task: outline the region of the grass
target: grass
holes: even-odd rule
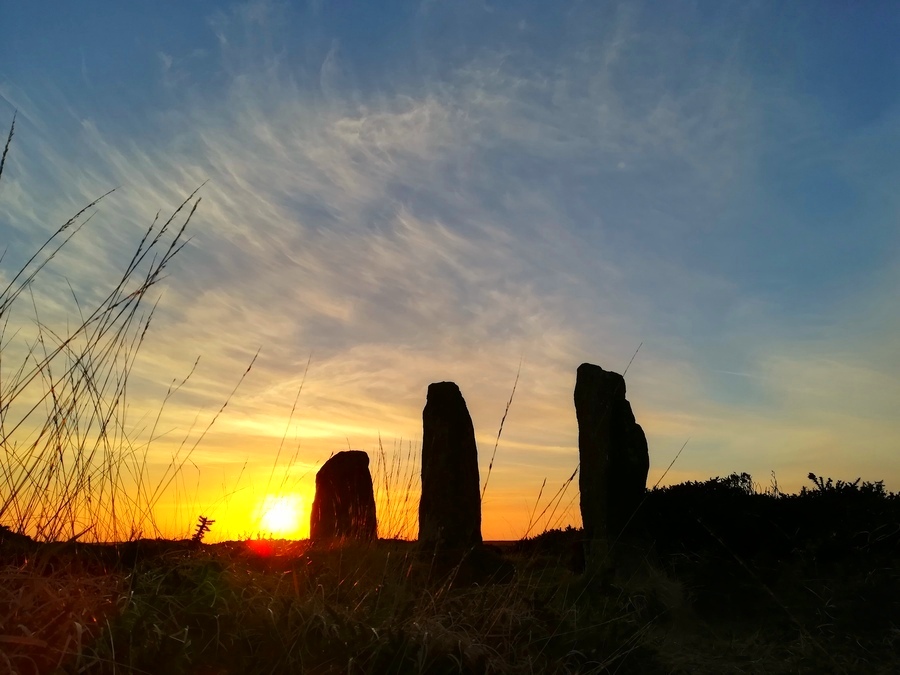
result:
[[[615,550],[613,566],[579,573],[572,568],[571,553],[580,543],[580,529],[552,530],[479,558],[441,560],[412,542],[385,539],[371,545],[344,543],[311,549],[308,542],[232,542],[219,544],[142,540],[113,545],[70,543],[42,544],[18,537],[3,542],[0,641],[12,672],[167,673],[610,673],[896,672],[900,659],[898,533],[880,526],[897,522],[897,496],[871,488],[811,490],[792,496],[743,491],[729,478],[651,491],[645,505],[651,517],[661,509],[683,508],[680,529],[685,541],[663,535],[671,520],[652,527],[645,522]],[[707,532],[706,540],[693,539],[690,522],[707,521],[725,509],[734,517],[774,514],[765,526],[770,535],[752,542],[740,531]],[[850,515],[834,528],[804,527],[804,512],[822,508],[822,502],[841,504]],[[797,525],[791,549],[783,548],[777,529],[790,521]],[[501,578],[495,562],[515,565],[515,575]],[[686,492],[706,507],[689,507]]]
[[[128,538],[145,530],[156,531],[152,509],[186,458],[175,459],[168,472],[152,484],[147,473],[147,447],[133,444],[126,421],[128,376],[148,330],[155,306],[146,307],[149,293],[162,278],[167,265],[185,244],[185,229],[200,202],[193,193],[163,223],[154,218],[111,290],[89,311],[83,309],[72,291],[79,318],[62,333],[45,323],[34,286],[37,278],[90,218],[89,211],[110,193],[101,196],[55,230],[0,290],[0,480],[0,522],[43,540],[88,537],[97,541]],[[12,320],[14,311],[30,298],[33,333],[21,334],[28,321]],[[16,124],[14,120],[4,150],[0,173],[1,179]]]
[[[508,584],[459,584],[458,569],[437,573],[426,557],[410,542],[383,542],[367,548],[346,544],[330,549],[286,552],[282,555],[260,556],[241,545],[188,546],[171,542],[123,564],[124,552],[89,551],[86,544],[52,560],[40,550],[28,562],[8,567],[18,575],[3,586],[17,591],[2,599],[4,613],[17,623],[0,625],[12,671],[27,672],[25,663],[40,663],[39,673],[61,664],[66,672],[250,673],[277,672],[443,673],[470,672],[558,672],[561,668],[582,672],[602,672],[604,666],[623,661],[637,646],[635,630],[645,623],[624,596],[598,606],[578,600],[580,579],[554,561],[531,555],[523,557],[516,578]],[[61,617],[53,628],[45,622],[48,616]]]
[[[419,452],[414,444],[379,445],[372,465],[381,540],[368,546],[346,542],[312,548],[308,542],[256,541],[203,544],[200,530],[194,542],[145,539],[158,533],[152,509],[177,478],[193,447],[186,445],[160,478],[147,472],[148,445],[133,438],[126,413],[128,377],[153,315],[151,292],[185,241],[185,229],[199,202],[193,194],[165,222],[153,221],[110,292],[93,309],[81,311],[75,326],[60,333],[44,321],[34,281],[89,217],[91,205],[56,230],[8,282],[0,298],[0,673],[588,673],[900,672],[900,527],[900,499],[878,483],[836,482],[811,475],[812,487],[796,495],[758,488],[747,474],[651,490],[632,520],[630,537],[614,544],[604,564],[584,569],[580,529],[551,529],[501,549],[486,547],[452,558],[414,544]],[[529,533],[553,526],[575,473],[545,503],[543,486],[532,511]],[[34,334],[23,342],[11,314],[29,299]],[[14,124],[0,162],[2,177]]]

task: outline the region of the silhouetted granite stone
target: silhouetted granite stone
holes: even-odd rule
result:
[[[316,492],[311,512],[310,529],[310,538],[315,541],[337,538],[346,538],[362,540],[374,540],[377,535],[376,509],[367,452],[350,450],[339,452],[326,461],[316,475]]]
[[[419,510],[419,541],[450,549],[466,547],[482,543],[481,524],[480,483],[474,427],[465,402],[457,385],[451,381],[429,384],[426,403],[423,413],[423,432],[421,482],[422,492]]]
[[[579,430],[580,473],[579,478],[580,502],[584,531],[587,540],[614,539],[622,532],[632,514],[638,507],[646,490],[646,483],[649,467],[648,445],[642,428],[636,422],[630,404],[625,398],[626,388],[623,376],[584,362],[577,370],[574,400]]]

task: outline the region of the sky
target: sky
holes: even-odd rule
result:
[[[573,393],[576,366],[587,361],[626,375],[629,401],[649,440],[651,487],[748,471],[761,486],[797,491],[809,474],[876,481],[900,491],[900,189],[900,7],[891,2],[385,2],[86,2],[4,3],[0,36],[0,129],[16,115],[16,132],[0,186],[0,281],[8,280],[49,233],[107,190],[118,189],[92,209],[93,217],[34,284],[35,303],[20,303],[11,323],[26,337],[37,305],[45,322],[64,328],[77,310],[71,295],[87,306],[115,281],[156,213],[170,214],[197,187],[202,201],[188,228],[190,239],[154,292],[160,303],[129,379],[129,434],[143,439],[157,413],[163,420],[144,460],[158,473],[215,418],[158,508],[168,533],[189,531],[199,513],[218,520],[209,536],[223,538],[259,533],[266,503],[285,498],[309,509],[317,467],[335,451],[352,448],[388,458],[394,512],[418,500],[413,487],[427,385],[447,379],[458,383],[474,419],[483,484],[494,456],[482,506],[485,539],[513,539],[547,526],[578,525],[577,481],[535,522],[579,464]],[[189,375],[189,381],[163,404],[169,384]],[[393,529],[414,537],[414,515]]]

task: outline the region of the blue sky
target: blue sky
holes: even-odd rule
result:
[[[173,439],[222,403],[258,347],[259,363],[196,454],[198,501],[255,473],[268,476],[284,429],[298,454],[292,471],[301,490],[311,490],[313,469],[333,450],[418,441],[426,384],[448,378],[459,383],[474,417],[484,472],[520,360],[522,376],[499,447],[485,506],[486,537],[519,536],[543,479],[558,487],[577,465],[577,434],[571,400],[576,366],[586,360],[620,372],[642,344],[628,374],[629,398],[650,439],[653,483],[688,440],[665,483],[748,470],[765,486],[774,471],[782,488],[799,489],[808,473],[878,481],[900,490],[899,410],[900,182],[900,9],[893,3],[388,2],[359,7],[324,0],[306,3],[21,3],[5,8],[0,37],[0,123],[18,110],[17,134],[0,190],[0,240],[8,251],[3,276],[47,233],[100,193],[118,185],[48,281],[46,304],[60,322],[73,310],[52,294],[62,276],[85,298],[108,284],[157,210],[169,211],[206,179],[190,245],[174,261],[131,393],[134,410],[154,409],[169,382],[203,357],[189,388],[167,408]],[[308,359],[310,366],[293,423],[287,419]]]

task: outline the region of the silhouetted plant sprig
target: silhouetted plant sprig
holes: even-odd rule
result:
[[[211,525],[215,523],[216,521],[201,515],[198,519],[195,532],[192,537],[192,541],[195,543],[201,543],[205,535],[210,531]]]

